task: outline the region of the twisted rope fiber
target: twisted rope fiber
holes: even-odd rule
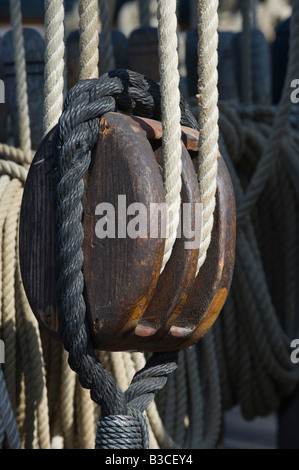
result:
[[[99,38],[99,29],[98,6],[98,0],[80,0],[79,7],[79,15],[80,19],[79,21],[80,43],[80,72],[79,79],[81,80],[94,78],[98,78],[98,68],[99,54],[98,50]],[[100,2],[103,8],[103,1]]]
[[[200,190],[201,202],[203,207],[202,216],[202,232],[197,269],[198,273],[206,258],[207,251],[210,244],[214,218],[213,217],[216,201],[215,197],[216,193],[217,162],[218,152],[218,138],[219,134],[218,125],[218,91],[217,87],[218,77],[217,67],[218,59],[218,35],[217,31],[218,25],[218,0],[200,0],[198,4],[198,35],[199,39],[198,46],[198,106],[199,110],[198,115],[199,139],[198,168],[198,178]]]
[[[166,232],[165,248],[161,271],[162,272],[170,257],[176,238],[176,234],[180,218],[181,192],[181,172],[182,168],[181,155],[182,151],[181,144],[180,109],[179,75],[178,66],[178,51],[176,7],[176,0],[166,2],[162,0],[158,0],[158,6],[157,15],[158,19],[159,57],[162,121],[163,136],[162,143],[163,168],[164,188],[167,207]]]
[[[64,40],[64,4],[63,0],[45,0],[45,41],[46,45],[45,52],[45,68],[44,75],[45,79],[44,86],[44,136],[56,125],[62,110],[63,102],[64,76],[64,55],[65,51]]]
[[[21,4],[20,0],[10,0],[10,14],[12,29],[13,44],[15,60],[16,86],[18,113],[19,136],[20,140],[20,146],[24,153],[27,163],[30,163],[32,155],[31,148],[30,126],[28,102],[27,86],[26,75],[25,54],[23,35],[22,23]]]
[[[84,235],[81,223],[82,215],[81,199],[84,188],[82,178],[90,163],[90,153],[97,140],[100,116],[109,111],[118,111],[127,112],[160,120],[161,115],[159,86],[154,82],[134,72],[123,70],[118,70],[104,75],[97,80],[88,80],[80,82],[70,91],[66,99],[65,106],[53,139],[53,150],[56,154],[57,176],[56,197],[57,207],[56,211],[57,241],[58,254],[57,261],[57,285],[59,304],[59,321],[63,331],[63,341],[65,349],[69,352],[69,366],[78,373],[80,383],[85,388],[90,389],[91,398],[102,407],[101,423],[108,415],[128,415],[132,412],[136,422],[136,408],[141,414],[154,398],[155,393],[165,385],[168,376],[176,367],[177,353],[155,354],[150,358],[143,370],[136,373],[127,391],[123,393],[109,372],[105,370],[94,353],[85,314],[85,305],[82,293],[84,285],[83,275],[81,271],[83,262],[82,244]],[[196,123],[186,103],[181,100],[182,122],[196,128]],[[138,427],[142,426],[143,418],[139,417]],[[102,438],[98,435],[96,441],[102,444]],[[102,429],[100,424],[98,432]]]

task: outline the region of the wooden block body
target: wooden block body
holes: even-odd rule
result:
[[[211,245],[206,262],[195,279],[198,254],[198,247],[186,250],[184,244],[189,237],[177,237],[171,258],[160,275],[165,241],[157,221],[158,237],[152,237],[149,231],[132,239],[129,235],[129,224],[134,222],[134,210],[128,214],[128,206],[140,201],[146,209],[147,228],[151,223],[151,204],[165,204],[164,190],[160,169],[162,124],[148,119],[130,117],[117,113],[108,113],[101,118],[98,143],[92,154],[92,162],[84,178],[85,190],[83,198],[84,258],[83,271],[85,283],[84,296],[94,346],[103,350],[127,350],[166,351],[187,347],[202,337],[215,321],[224,303],[230,286],[234,262],[235,230],[235,212],[234,197],[229,175],[222,157],[218,157],[217,204]],[[20,259],[24,286],[31,306],[40,323],[57,339],[61,340],[56,297],[55,260],[57,255],[55,244],[55,169],[51,151],[51,134],[42,143],[31,166],[25,187],[21,211],[20,230]],[[182,203],[188,203],[192,206],[200,201],[196,172],[196,157],[198,149],[198,131],[182,127]],[[107,230],[115,214],[115,236],[101,237],[96,227]],[[116,212],[105,211],[101,203],[109,204]],[[196,229],[194,211],[191,217],[191,228]],[[119,196],[126,196],[125,205],[119,203]],[[37,163],[47,157],[44,163]]]

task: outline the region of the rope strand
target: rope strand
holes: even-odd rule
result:
[[[65,51],[64,42],[64,4],[63,0],[45,0],[45,40],[46,44],[45,55],[45,69],[44,74],[45,78],[44,91],[44,135],[46,135],[57,123],[62,110],[63,103],[64,81],[64,55]]]
[[[162,141],[163,171],[165,196],[167,207],[167,220],[165,248],[161,271],[162,272],[171,255],[173,246],[176,239],[176,233],[179,222],[179,215],[181,200],[180,196],[181,188],[181,171],[182,167],[181,158],[182,151],[181,146],[180,107],[179,78],[178,63],[179,63],[177,47],[178,47],[177,32],[176,5],[176,0],[171,0],[166,3],[164,0],[158,0],[158,30],[159,44],[161,100],[163,137]]]
[[[208,248],[210,244],[213,225],[215,204],[218,148],[218,138],[219,134],[218,125],[218,93],[217,89],[218,75],[217,71],[218,55],[217,51],[218,43],[218,1],[200,0],[198,4],[198,35],[199,39],[198,46],[198,116],[199,138],[198,169],[198,178],[200,190],[201,202],[203,207],[202,214],[202,232],[197,269],[198,273],[206,258]]]

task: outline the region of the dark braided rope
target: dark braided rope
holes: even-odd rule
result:
[[[156,392],[163,388],[167,380],[167,376],[177,367],[177,352],[164,354],[154,353],[143,369],[136,373],[128,390],[124,393],[120,390],[113,377],[102,365],[95,354],[89,329],[86,318],[86,308],[83,295],[84,281],[82,272],[83,260],[82,246],[84,237],[82,223],[83,208],[81,201],[84,190],[83,176],[90,166],[91,152],[97,142],[100,118],[106,112],[116,111],[161,120],[160,91],[158,84],[137,73],[121,69],[106,74],[99,78],[80,82],[71,89],[65,101],[64,108],[53,138],[53,146],[56,158],[56,201],[57,289],[59,312],[59,323],[63,337],[63,344],[69,355],[69,366],[78,373],[80,383],[85,388],[90,389],[91,398],[102,407],[102,423],[108,423],[107,428],[112,425],[111,415],[127,415],[137,421],[136,412],[142,413],[154,398]],[[181,124],[196,128],[197,123],[186,103],[181,98]],[[96,446],[105,446],[103,436],[98,436]],[[147,440],[143,437],[138,442],[137,446],[143,445]],[[115,417],[113,423],[119,423]]]

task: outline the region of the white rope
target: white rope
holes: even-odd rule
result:
[[[200,190],[201,202],[203,206],[202,219],[202,232],[197,271],[198,273],[206,258],[208,248],[210,243],[214,217],[217,169],[218,145],[218,138],[219,134],[218,123],[219,112],[218,109],[218,74],[217,70],[218,58],[218,35],[217,31],[218,25],[218,0],[199,0],[198,7],[198,34],[199,38],[198,47],[198,78],[199,136],[198,175]]]
[[[20,146],[24,153],[26,162],[30,164],[32,155],[31,150],[30,123],[28,101],[26,71],[25,54],[22,23],[21,4],[20,0],[10,0],[10,14],[12,29],[13,44],[15,61],[16,89],[18,112],[19,135],[20,141]]]
[[[99,27],[98,4],[98,0],[80,0],[79,7],[79,13],[80,21],[79,19],[80,42],[80,74],[79,79],[81,80],[93,78],[98,78],[98,68],[99,54],[98,50],[99,38]]]
[[[44,74],[45,78],[44,93],[44,134],[47,134],[57,123],[61,113],[63,104],[64,78],[64,54],[65,50],[64,43],[64,9],[63,0],[45,0],[45,23],[46,33],[45,40],[46,44],[45,55],[45,69]]]
[[[161,272],[162,272],[171,255],[172,249],[175,242],[177,229],[179,222],[181,179],[181,155],[182,149],[181,145],[180,106],[180,102],[178,60],[177,20],[176,15],[176,0],[171,0],[167,2],[163,0],[158,0],[158,9],[157,13],[158,19],[159,52],[160,62],[160,78],[162,120],[163,136],[162,143],[165,197],[167,206],[167,231],[164,255]]]

